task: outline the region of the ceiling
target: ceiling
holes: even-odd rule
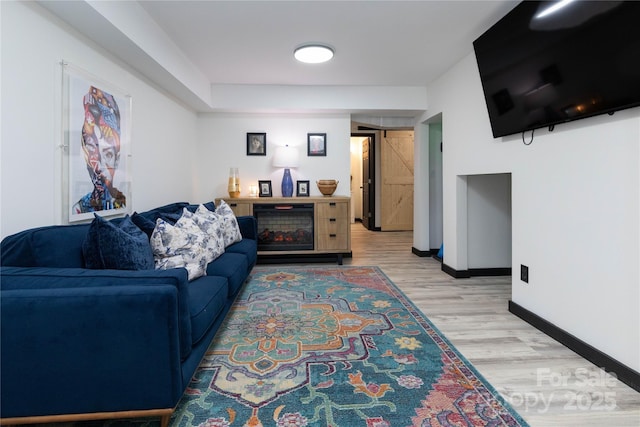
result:
[[[191,1],[151,0],[127,1],[74,0],[38,0],[39,4],[152,81],[160,88],[196,111],[233,111],[243,108],[250,111],[245,102],[261,104],[253,107],[253,111],[272,111],[283,106],[268,105],[270,101],[281,97],[298,102],[288,109],[311,111],[308,105],[323,105],[322,111],[346,111],[352,114],[414,117],[426,109],[428,85],[473,51],[473,41],[518,4],[512,0],[451,0],[447,1],[355,0],[228,1],[208,0]],[[335,51],[334,59],[324,64],[301,64],[292,57],[295,48],[310,42],[330,45]],[[348,92],[354,106],[339,106]],[[379,102],[374,108],[370,101],[372,96]]]
[[[385,86],[426,86],[473,50],[472,42],[518,3],[513,1],[373,1],[145,1],[138,2],[198,69],[214,84],[360,85]],[[318,65],[296,63],[293,57],[293,49],[307,42],[320,42],[335,48],[335,56],[329,63]]]

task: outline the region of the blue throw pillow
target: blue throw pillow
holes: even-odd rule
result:
[[[104,219],[100,216],[96,215],[90,226],[85,240],[82,246],[86,268],[93,269],[145,270],[154,268],[154,259],[150,243],[146,234],[136,226],[128,215],[117,225]]]
[[[146,234],[149,239],[152,234],[155,227],[155,221],[148,218],[135,212],[134,212],[131,219],[136,226],[142,230]]]
[[[180,219],[182,215],[182,211],[180,212],[166,212],[168,213],[161,212],[158,216],[158,218],[160,218],[166,222],[172,225],[173,225]]]
[[[199,206],[203,206],[207,209],[212,212],[214,212],[216,208],[215,203],[214,201],[204,203],[200,204],[191,204],[186,207],[191,213],[195,213]]]

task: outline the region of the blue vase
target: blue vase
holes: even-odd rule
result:
[[[289,168],[284,169],[284,174],[281,186],[282,193],[283,197],[292,197],[293,193],[293,183]]]

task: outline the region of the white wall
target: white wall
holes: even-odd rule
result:
[[[349,180],[350,176],[350,117],[346,114],[311,115],[301,114],[253,114],[209,113],[199,115],[197,140],[198,160],[198,172],[197,185],[195,193],[197,198],[210,200],[216,197],[228,197],[227,184],[230,167],[239,167],[241,183],[241,196],[249,196],[249,184],[257,184],[257,180],[272,180],[273,196],[281,196],[282,168],[275,168],[272,164],[272,158],[277,146],[287,144],[298,148],[299,160],[299,167],[291,170],[293,181],[302,180],[310,180],[310,196],[322,196],[314,182],[321,179],[337,179],[339,183],[334,195],[350,196]],[[246,136],[247,132],[267,132],[267,147],[266,156],[246,156]],[[307,133],[327,133],[326,145],[327,157],[307,157]]]
[[[429,164],[430,155],[429,150],[430,144],[429,125],[425,124],[417,124],[414,128],[414,190],[413,213],[413,245],[412,249],[425,252],[430,250],[431,204],[430,193],[431,195],[431,180],[429,176],[429,168],[423,166]]]
[[[128,92],[132,97],[132,160],[133,192],[132,209],[145,210],[161,203],[192,199],[192,176],[197,116],[158,91],[94,45],[59,21],[34,2],[1,2],[2,117],[1,144],[1,219],[0,230],[2,237],[26,228],[59,223],[62,217],[61,192],[61,152],[59,146],[62,141],[61,96],[61,68],[59,63],[62,59]]]
[[[466,270],[466,227],[460,221],[466,217],[466,198],[459,193],[467,191],[465,175],[512,173],[512,264],[515,272],[522,263],[529,266],[529,285],[521,282],[518,274],[513,277],[512,296],[513,301],[635,370],[640,371],[640,276],[639,272],[640,242],[639,224],[640,108],[633,109],[556,126],[554,132],[538,130],[531,146],[524,146],[519,135],[496,139],[492,136],[474,55],[470,54],[429,87],[429,110],[421,121],[442,112],[443,117],[443,134],[446,139],[443,160],[443,183],[445,263],[457,270]]]

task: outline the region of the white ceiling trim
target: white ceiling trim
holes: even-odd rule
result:
[[[199,111],[211,109],[211,92],[210,83],[204,74],[199,71],[138,3],[130,1],[40,1],[38,3],[93,41],[141,73],[153,82],[194,110]]]

